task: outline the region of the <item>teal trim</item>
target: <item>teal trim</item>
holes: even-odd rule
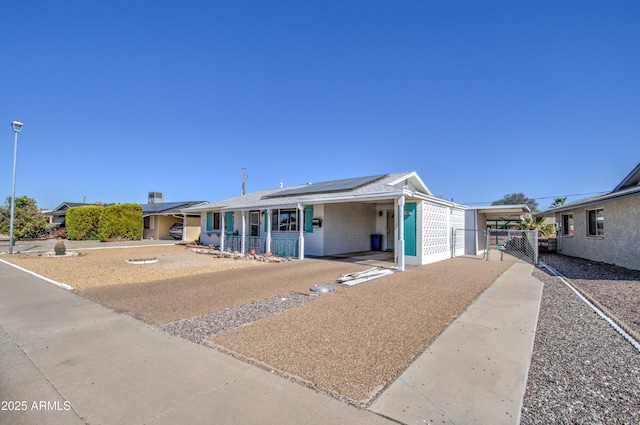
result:
[[[305,206],[304,218],[305,222],[305,232],[309,233],[313,233],[313,228],[312,224],[314,212],[314,206],[312,205],[309,205]]]
[[[268,219],[268,215],[267,210],[264,210],[263,212],[264,230],[265,235],[268,231],[268,224],[269,226]]]
[[[406,203],[404,210],[404,233],[405,255],[412,256],[416,256],[416,219],[417,215],[416,208],[417,203]]]
[[[206,230],[208,231],[212,231],[213,229],[213,212],[207,212],[206,215]]]
[[[225,213],[225,231],[229,232],[233,232],[234,228],[233,219],[235,214],[231,211]]]

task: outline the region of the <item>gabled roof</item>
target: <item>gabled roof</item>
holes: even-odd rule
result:
[[[210,210],[229,210],[260,209],[278,207],[291,207],[301,203],[305,204],[318,203],[330,203],[356,201],[367,201],[386,200],[403,195],[434,199],[449,204],[453,203],[435,198],[430,191],[415,172],[407,172],[403,173],[386,174],[312,183],[290,187],[262,190],[222,201],[205,204],[183,209],[183,213]]]
[[[91,204],[72,202],[63,202],[54,209],[45,213],[45,215],[50,216],[66,216],[66,213],[69,208],[90,205],[94,205],[96,204]]]
[[[186,201],[182,202],[166,202],[158,203],[142,204],[142,208],[143,216],[154,215],[164,215],[181,214],[183,209],[206,203],[205,201]]]
[[[611,191],[603,194],[569,203],[558,207],[549,209],[539,213],[535,216],[544,216],[548,217],[553,216],[557,213],[610,201],[627,197],[640,195],[640,163]]]

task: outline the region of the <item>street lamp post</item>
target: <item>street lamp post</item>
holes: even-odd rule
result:
[[[9,254],[13,254],[14,236],[14,225],[15,203],[15,190],[16,174],[17,154],[18,138],[18,134],[21,130],[23,126],[22,122],[17,121],[13,121],[11,125],[14,132],[14,150],[13,169],[12,192],[11,200],[10,219],[10,231],[9,250]]]

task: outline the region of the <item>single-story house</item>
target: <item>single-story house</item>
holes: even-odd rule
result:
[[[612,190],[607,193],[570,203],[538,213],[537,216],[555,217],[557,225],[557,251],[562,254],[616,265],[631,269],[640,270],[640,210],[640,163]]]
[[[194,241],[198,239],[200,235],[200,215],[197,213],[183,213],[182,210],[191,207],[206,203],[203,201],[165,202],[158,199],[154,199],[150,198],[150,203],[142,205],[142,212],[144,225],[143,234],[143,239],[154,239],[159,240],[174,239],[169,232],[172,225],[179,223],[183,224],[182,241]]]
[[[183,209],[184,214],[201,214],[201,243],[227,250],[262,253],[268,251],[276,255],[303,258],[307,256],[330,256],[367,251],[392,251],[399,270],[404,270],[405,265],[421,265],[468,253],[472,249],[465,246],[465,206],[435,197],[415,172],[408,172],[343,179],[290,187],[262,190],[222,201],[209,203]],[[474,253],[483,248],[483,242],[473,244]],[[453,229],[461,229],[456,238],[452,238]]]
[[[65,227],[66,215],[67,212],[70,208],[83,206],[92,205],[104,206],[105,204],[101,203],[91,204],[72,202],[63,202],[52,210],[45,212],[44,214],[47,218],[48,222],[54,224],[58,227]]]

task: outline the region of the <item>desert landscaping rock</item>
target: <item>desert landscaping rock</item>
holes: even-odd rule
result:
[[[311,383],[321,390],[364,405],[389,384],[475,299],[512,264],[457,258],[420,267],[324,295],[319,300],[214,336],[210,340],[256,362]]]
[[[78,289],[79,294],[102,304],[117,311],[126,313],[154,325],[161,325],[211,313],[290,292],[309,294],[309,287],[315,284],[323,284],[334,280],[342,274],[362,270],[367,266],[330,260],[309,259],[308,260],[277,263],[267,263],[240,260],[236,263],[254,265],[249,267],[229,268],[211,268],[218,271],[203,272],[174,278],[128,284],[119,284]],[[188,252],[192,256],[215,262],[233,261]],[[119,268],[132,267],[149,267],[149,265],[134,266],[121,264]]]
[[[5,260],[52,279],[78,289],[107,286],[111,285],[140,283],[223,270],[261,266],[265,264],[254,261],[240,261],[195,254],[191,249],[175,245],[155,247],[117,248],[71,251],[80,254],[69,258],[51,258],[45,253],[26,253],[1,257]],[[159,261],[154,264],[126,264],[127,259],[154,258]]]
[[[225,309],[211,314],[179,321],[161,326],[162,329],[173,335],[177,335],[196,343],[204,344],[208,338],[218,333],[236,328],[261,319],[280,313],[289,309],[303,305],[319,298],[313,296],[305,295],[295,292],[290,292],[284,294]]]
[[[364,270],[369,266],[321,259],[310,259],[279,264],[217,258],[177,246],[154,248],[96,250],[75,258],[50,259],[43,256],[14,255],[1,257],[58,281],[73,284],[78,293],[106,306],[163,327],[168,332],[216,348],[354,405],[365,406],[406,368],[484,289],[512,264],[459,258],[415,268],[350,288],[334,283],[340,275]],[[640,424],[640,354],[557,279],[538,269],[533,275],[545,284],[521,420],[522,424],[570,423],[581,424]],[[541,260],[551,265],[591,298],[601,304],[629,328],[637,329],[640,306],[640,272],[558,255],[542,255]],[[151,257],[162,260],[156,265],[125,265],[123,259]],[[310,286],[332,284],[336,289],[334,293],[310,295]]]
[[[580,299],[556,277],[536,269],[533,276],[544,282],[544,287],[532,358],[522,410],[521,425],[561,423],[565,424],[640,424],[640,353]],[[566,257],[556,256],[542,259],[554,263],[554,267],[574,276],[583,266],[583,261]],[[597,271],[598,265],[592,265],[593,285],[597,285],[599,278],[605,276],[609,279],[616,278],[608,265]],[[637,290],[632,297],[637,308],[640,294]],[[618,277],[623,276],[628,272],[622,269]],[[640,281],[635,281],[636,289]],[[604,286],[608,282],[599,282]]]

